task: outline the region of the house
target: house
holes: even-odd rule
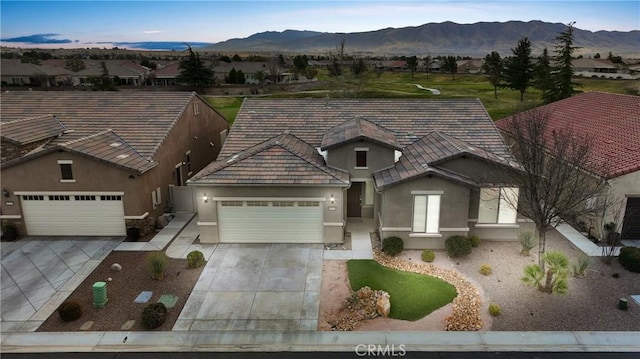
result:
[[[622,239],[640,239],[640,97],[636,96],[598,92],[587,92],[543,106],[544,113],[549,113],[548,124],[548,137],[557,129],[570,128],[578,137],[592,139],[592,154],[595,158],[594,165],[584,170],[607,180],[608,184],[607,192],[602,195],[616,201],[620,201],[621,211],[617,224],[621,226],[620,233]],[[499,128],[506,131],[509,117],[496,122]],[[615,221],[611,213],[598,222],[607,223]],[[606,163],[606,166],[596,166],[595,163]],[[594,228],[597,232],[602,228]],[[595,227],[595,220],[591,226]]]
[[[42,82],[46,83],[45,79],[47,75],[39,66],[31,63],[23,63],[19,60],[1,59],[1,81],[3,86],[10,85],[21,86],[26,85],[35,86],[39,86]]]
[[[484,238],[513,239],[529,224],[523,219],[518,219],[513,204],[517,203],[518,189],[509,185],[506,174],[515,167],[508,148],[479,100],[353,99],[245,99],[217,160],[191,178],[187,184],[194,187],[199,216],[200,240],[204,243],[273,242],[298,243],[334,243],[343,241],[346,221],[354,219],[370,218],[372,232],[378,231],[381,237],[398,236],[405,240],[405,248],[443,248],[445,239],[456,234],[467,235],[476,234]]]
[[[457,60],[457,73],[472,74],[478,74],[482,73],[483,60],[477,59],[464,59],[460,60]]]
[[[92,60],[84,60],[86,68],[72,74],[72,81],[74,86],[91,86],[90,78],[102,76],[104,72],[102,65],[104,63],[108,72],[109,77],[114,80],[117,78],[119,82],[118,85],[140,86],[144,84],[147,76],[150,70],[134,62],[126,60],[106,60],[102,61]]]
[[[180,66],[179,62],[175,62],[162,67],[159,67],[151,73],[150,77],[153,79],[153,86],[164,86],[177,85],[177,79],[180,74]]]
[[[23,234],[34,235],[120,236],[126,234],[126,228],[135,227],[144,232],[154,227],[156,219],[170,206],[169,186],[182,186],[187,179],[210,163],[218,154],[228,127],[227,121],[197,94],[185,92],[94,92],[6,91],[1,95],[2,117],[0,126],[2,191],[1,219],[15,222]]]

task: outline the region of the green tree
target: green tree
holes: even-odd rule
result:
[[[417,70],[418,64],[418,59],[416,55],[410,57],[406,60],[409,71],[410,69],[411,78],[415,77],[414,76],[415,71]]]
[[[197,87],[202,88],[213,85],[215,81],[215,78],[213,70],[205,65],[198,53],[193,51],[191,47],[188,44],[188,50],[189,54],[180,61],[179,65],[180,69],[180,73],[177,79],[178,82]]]
[[[526,266],[524,270],[524,274],[521,280],[526,284],[530,286],[536,286],[540,291],[548,293],[564,294],[568,291],[567,280],[569,269],[569,260],[562,252],[556,251],[550,251],[543,254],[543,260],[546,265],[546,273],[544,268],[535,264]]]
[[[527,37],[520,39],[517,46],[512,50],[513,56],[506,60],[506,66],[504,74],[505,82],[505,86],[512,89],[520,92],[520,101],[524,103],[524,95],[527,89],[531,86],[531,82],[533,77],[533,67],[531,59],[531,43]]]
[[[263,70],[259,70],[254,73],[254,78],[261,84],[259,85],[263,85],[266,80],[267,76],[265,71]]]
[[[549,102],[549,98],[553,89],[553,74],[548,51],[545,47],[542,53],[534,66],[534,73],[533,86],[541,91],[544,102]]]
[[[232,61],[235,62],[241,62],[243,61],[241,57],[237,54],[234,54],[232,58]]]
[[[594,55],[594,59],[600,59],[601,57],[600,53],[599,52]]]
[[[110,77],[108,69],[105,62],[103,61],[101,62],[102,72],[101,76],[93,76],[88,78],[88,80],[92,85],[92,90],[97,91],[117,91],[116,85],[111,77]]]
[[[483,63],[482,68],[487,78],[491,84],[494,88],[494,98],[497,99],[497,88],[501,83],[503,76],[503,62],[498,52],[492,51],[491,53],[486,55]]]
[[[368,67],[364,59],[360,58],[354,58],[350,69],[352,74],[355,78],[359,78],[364,75],[368,72]]]
[[[426,78],[429,79],[430,67],[433,62],[433,60],[431,56],[427,56],[423,58],[425,65]]]
[[[65,67],[74,72],[77,72],[85,69],[87,67],[86,66],[83,60],[78,57],[74,57],[65,60]]]
[[[308,59],[306,55],[296,55],[293,60],[293,64],[295,69],[301,71],[299,72],[305,71],[308,65]]]
[[[445,57],[441,66],[444,71],[447,72],[451,73],[453,81],[454,79],[455,81],[455,74],[457,71],[457,61],[456,57],[452,56],[449,56]]]
[[[572,81],[574,74],[574,69],[572,65],[572,55],[578,47],[573,46],[574,38],[574,30],[573,26],[574,22],[567,25],[566,29],[556,36],[557,44],[554,46],[556,54],[554,58],[556,64],[553,68],[551,80],[552,85],[548,94],[545,99],[546,103],[560,100],[572,96],[576,92],[573,87],[578,85]]]
[[[305,72],[305,77],[309,80],[311,80],[317,76],[319,72],[317,69],[311,68],[307,68]]]

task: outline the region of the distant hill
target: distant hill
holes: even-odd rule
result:
[[[562,24],[539,21],[510,21],[508,22],[480,22],[472,24],[459,24],[451,22],[430,23],[415,27],[389,28],[366,32],[352,33],[328,33],[308,31],[287,30],[282,32],[268,32],[258,33],[242,39],[232,39],[203,48],[203,50],[226,52],[232,51],[241,52],[280,52],[325,53],[335,50],[344,39],[347,52],[353,54],[402,55],[458,55],[483,56],[492,51],[497,51],[503,56],[509,55],[511,48],[515,47],[519,39],[526,36],[532,41],[533,53],[540,53],[545,46],[552,52],[556,35],[566,27]],[[626,57],[640,57],[640,29],[628,32],[610,31],[599,31],[595,32],[575,28],[575,45],[582,47],[578,53],[589,55],[599,52],[604,56],[609,52]]]

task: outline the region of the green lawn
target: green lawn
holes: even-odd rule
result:
[[[225,117],[229,122],[230,125],[232,125],[243,101],[245,97],[221,97],[205,96],[206,101]]]
[[[382,266],[373,260],[351,260],[347,262],[350,285],[354,291],[366,286],[376,290],[384,290],[390,294],[391,309],[389,317],[399,319],[413,321],[420,319],[437,309],[451,302],[458,295],[455,289],[451,284],[434,277],[391,269]]]

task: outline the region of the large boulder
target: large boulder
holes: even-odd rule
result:
[[[390,296],[387,292],[381,291],[376,291],[376,309],[377,313],[381,315],[381,316],[388,317],[390,310]]]

